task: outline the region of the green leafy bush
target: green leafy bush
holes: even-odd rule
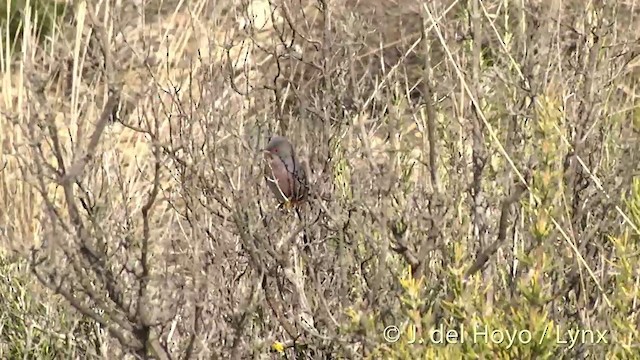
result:
[[[57,21],[64,16],[68,6],[65,3],[53,0],[8,0],[0,4],[0,15],[1,37],[3,46],[8,39],[10,48],[17,52],[21,47],[21,40],[25,26],[25,16],[30,15],[29,19],[31,25],[29,31],[33,31],[39,42],[44,41],[54,30]]]

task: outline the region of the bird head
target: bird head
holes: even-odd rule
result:
[[[270,158],[273,156],[277,156],[281,158],[287,158],[293,156],[293,149],[291,144],[285,137],[279,136],[273,136],[263,151],[268,158]]]

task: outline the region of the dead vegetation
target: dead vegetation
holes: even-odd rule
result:
[[[640,213],[638,78],[638,12],[634,3],[518,2],[468,0],[464,2],[256,0],[230,3],[203,0],[194,2],[74,2],[73,11],[55,34],[40,44],[26,30],[19,55],[3,52],[2,65],[0,231],[4,251],[0,297],[7,306],[0,313],[0,355],[4,358],[326,358],[577,358],[582,357],[633,358],[638,356],[638,268]],[[260,150],[272,134],[288,135],[310,167],[313,198],[299,213],[278,210],[262,178]],[[459,332],[465,341],[447,346],[432,346],[434,328]],[[477,336],[479,329],[497,330],[508,339]],[[571,344],[575,330],[594,334]]]

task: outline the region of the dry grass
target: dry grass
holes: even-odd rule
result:
[[[549,5],[495,1],[424,3],[409,1],[202,1],[77,3],[46,40],[37,41],[30,18],[26,16],[19,54],[3,44],[0,119],[0,200],[0,237],[5,261],[0,264],[0,297],[7,306],[0,315],[0,356],[47,358],[391,358],[493,357],[502,358],[638,357],[638,277],[636,266],[640,236],[639,119],[637,108],[638,16],[635,3],[553,2]],[[260,149],[271,134],[288,135],[311,170],[312,200],[298,212],[277,209],[261,177]],[[459,331],[467,341],[444,347],[408,342],[414,334],[429,341],[432,329]],[[522,336],[510,342],[473,338],[477,326]],[[596,338],[571,344],[570,330],[592,330]],[[394,342],[387,337],[395,326],[402,336]],[[606,342],[593,343],[604,333]]]

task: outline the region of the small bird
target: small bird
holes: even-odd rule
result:
[[[268,186],[280,203],[286,206],[296,205],[297,203],[306,199],[309,191],[308,186],[308,180],[305,168],[305,163],[299,163],[292,145],[287,138],[280,136],[274,136],[263,151],[266,162],[264,173]]]

